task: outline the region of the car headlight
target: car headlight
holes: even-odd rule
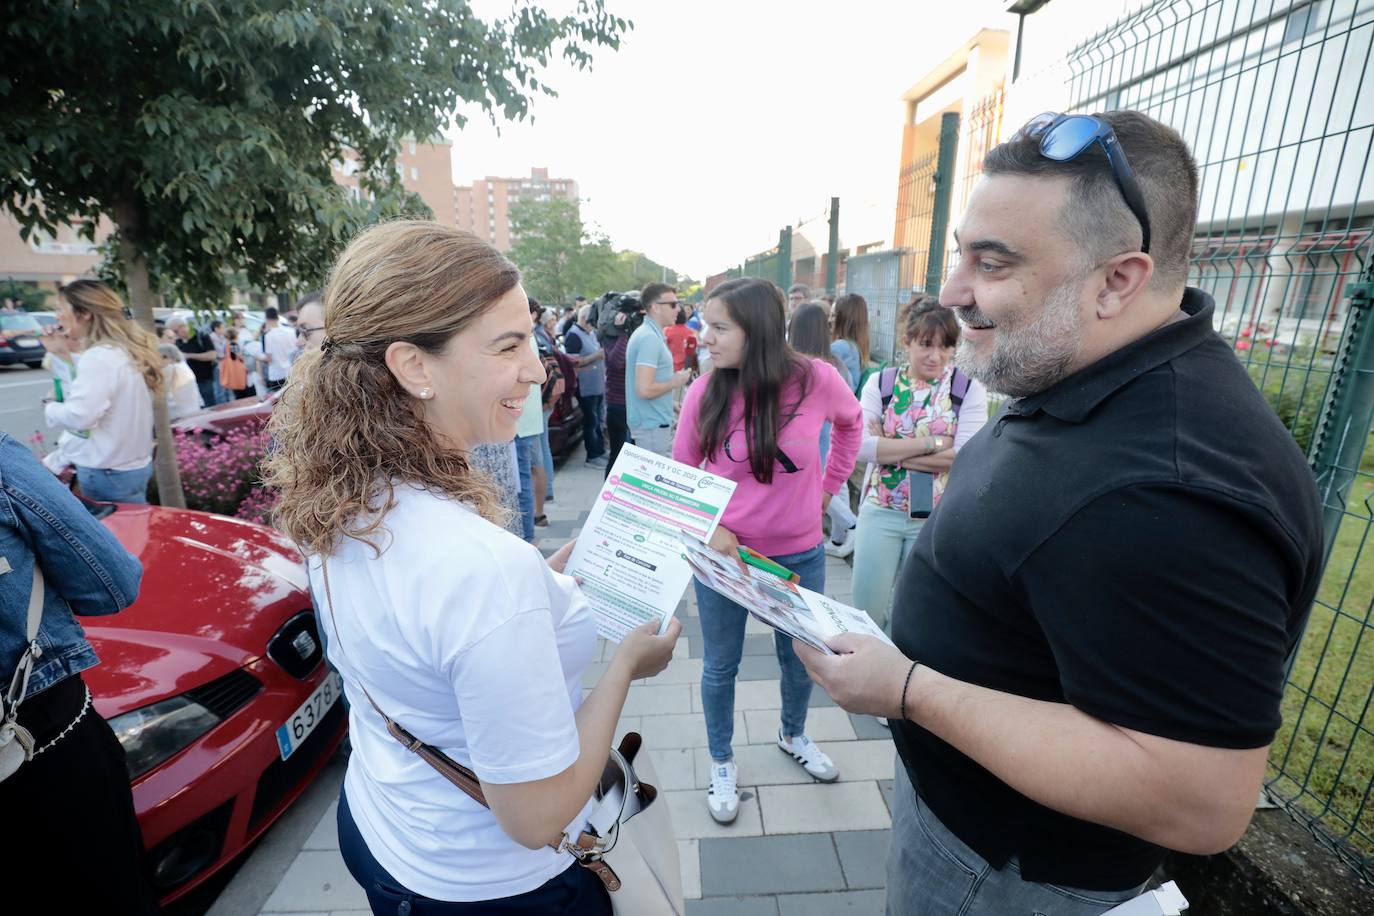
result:
[[[114,717],[109,724],[126,752],[128,771],[131,779],[139,777],[189,745],[220,722],[221,718],[202,705],[184,696],[177,696]]]

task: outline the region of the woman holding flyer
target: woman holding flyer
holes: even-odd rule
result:
[[[500,526],[505,514],[492,481],[473,468],[471,450],[479,444],[511,441],[530,387],[544,382],[544,371],[528,341],[531,321],[516,267],[472,234],[432,223],[406,220],[375,225],[355,238],[333,268],[325,298],[325,341],[299,358],[269,422],[276,447],[268,463],[270,482],[282,491],[276,521],[309,558],[309,574],[330,659],[345,681],[353,749],[337,809],[341,853],[375,912],[486,913],[527,914],[611,914],[611,903],[602,882],[564,851],[545,845],[562,832],[576,837],[585,823],[631,680],[658,674],[669,662],[680,624],[657,637],[654,625],[629,632],[597,685],[584,699],[581,676],[596,654],[596,622],[573,579],[561,574],[569,548],[548,559]],[[389,732],[383,715],[477,774],[489,808],[471,799]]]
[[[785,299],[775,285],[763,279],[730,280],[715,289],[705,306],[703,344],[710,354],[715,370],[692,385],[686,393],[671,457],[737,482],[711,545],[732,556],[743,544],[799,575],[801,587],[823,592],[825,562],[820,521],[830,497],[841,490],[853,469],[862,435],[862,415],[853,393],[830,363],[798,354],[786,343]],[[694,585],[705,645],[701,693],[713,766],[707,805],[714,820],[729,824],[738,814],[738,775],[732,752],[735,680],[741,659],[747,612],[743,607],[695,581]],[[828,756],[804,733],[812,683],[792,649],[790,637],[775,632],[775,648],[781,669],[782,709],[778,745],[819,781],[833,782],[839,772]],[[833,424],[829,454],[823,463],[818,447],[823,426]]]

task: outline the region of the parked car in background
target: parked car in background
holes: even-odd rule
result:
[[[139,600],[118,615],[82,620],[101,664],[85,672],[97,712],[106,718],[126,751],[135,807],[149,857],[153,881],[164,905],[188,893],[252,844],[311,783],[345,737],[347,719],[338,678],[325,664],[302,558],[287,538],[266,527],[222,516],[159,507],[86,502],[92,512],[144,566]]]
[[[21,363],[31,368],[40,368],[46,351],[41,340],[43,332],[42,326],[32,313],[6,309],[0,311],[0,366],[12,365]]]

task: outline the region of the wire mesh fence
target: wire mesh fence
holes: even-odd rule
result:
[[[1326,509],[1328,560],[1320,593],[1299,650],[1291,661],[1284,701],[1284,724],[1271,749],[1266,792],[1368,880],[1374,880],[1374,559],[1374,449],[1368,444],[1374,409],[1374,332],[1370,327],[1371,233],[1374,228],[1374,176],[1368,172],[1374,140],[1374,8],[1372,0],[1160,0],[1147,5],[1074,50],[1069,60],[1071,111],[1135,108],[1172,125],[1189,144],[1200,167],[1201,193],[1191,281],[1216,297],[1218,331],[1231,341],[1254,380],[1310,457]]]

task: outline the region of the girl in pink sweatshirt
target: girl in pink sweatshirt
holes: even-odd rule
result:
[[[749,278],[728,281],[715,289],[705,304],[703,344],[710,352],[714,370],[688,388],[673,445],[673,458],[735,481],[737,485],[712,544],[730,554],[739,545],[751,547],[798,574],[802,587],[823,593],[825,564],[820,519],[830,498],[841,491],[853,469],[862,436],[862,414],[853,393],[830,364],[795,353],[786,342],[785,302],[780,290],[769,281]],[[712,818],[725,824],[734,820],[738,810],[738,776],[732,753],[735,681],[741,659],[747,611],[712,590],[694,582],[705,652],[701,689],[713,774],[707,800]],[[782,709],[778,745],[819,781],[832,782],[839,777],[834,763],[805,734],[805,721],[812,684],[785,635],[774,633],[775,649],[781,670]],[[823,464],[819,450],[822,425],[833,423],[829,454]]]

